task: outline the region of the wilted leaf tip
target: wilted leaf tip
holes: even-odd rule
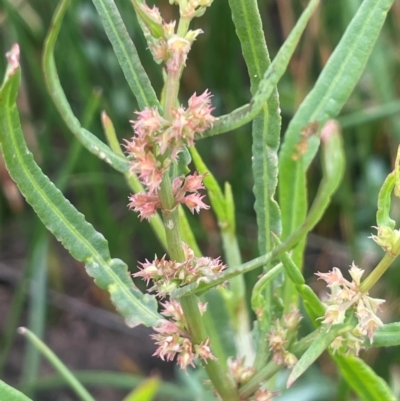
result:
[[[19,64],[20,50],[19,46],[16,42],[12,47],[10,51],[6,53],[6,57],[8,61],[8,65],[6,73],[6,78],[7,78],[13,74],[19,68]]]

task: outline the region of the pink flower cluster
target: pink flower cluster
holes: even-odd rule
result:
[[[185,262],[177,262],[166,259],[165,255],[160,259],[156,259],[151,262],[147,261],[141,264],[140,270],[133,275],[136,277],[142,277],[148,285],[150,281],[153,281],[153,286],[148,290],[151,292],[156,292],[159,297],[164,297],[178,287],[189,284],[196,281],[200,281],[205,276],[216,274],[224,270],[226,266],[222,264],[219,258],[215,259],[207,257],[196,257],[193,251],[189,248],[187,244],[183,243],[185,258]]]
[[[324,318],[321,322],[329,327],[335,324],[339,324],[345,321],[347,311],[353,309],[358,320],[357,326],[351,331],[336,338],[330,347],[335,351],[339,350],[351,354],[358,355],[359,351],[363,348],[363,343],[367,336],[372,344],[373,336],[377,328],[383,325],[382,321],[376,315],[380,305],[385,301],[380,299],[376,299],[368,296],[368,293],[364,293],[360,291],[361,277],[365,271],[352,264],[349,271],[352,278],[351,282],[344,278],[340,270],[336,267],[327,273],[316,273],[317,276],[325,281],[331,292],[328,300],[326,303],[326,309]]]
[[[181,35],[175,34],[176,21],[172,21],[167,24],[162,18],[158,8],[154,6],[152,8],[148,7],[146,3],[142,2],[138,3],[139,12],[146,15],[143,26],[145,35],[148,41],[149,47],[154,59],[158,63],[165,63],[168,74],[179,74],[185,65],[187,56],[196,37],[203,32],[201,29],[193,30],[189,30]],[[202,15],[207,7],[211,5],[212,0],[189,0],[188,2],[180,3],[180,14],[182,18],[190,19]]]
[[[131,160],[130,165],[130,173],[137,174],[140,180],[145,187],[147,192],[129,196],[130,202],[128,206],[138,212],[141,219],[149,219],[162,206],[158,193],[163,176],[169,169],[171,162],[176,162],[184,147],[194,145],[195,134],[201,134],[210,127],[215,119],[211,114],[212,109],[210,100],[211,96],[210,92],[206,91],[198,97],[195,93],[189,100],[187,109],[180,107],[172,111],[173,121],[167,121],[159,114],[158,110],[147,108],[141,112],[137,112],[138,118],[132,123],[135,134],[132,139],[125,144],[127,154]],[[176,203],[186,204],[192,212],[209,208],[202,201],[203,197],[198,194],[198,190],[204,188],[202,182],[204,175],[196,174],[196,173],[185,178],[179,177],[174,180],[173,187]]]
[[[291,368],[296,364],[297,358],[287,350],[293,340],[301,319],[302,318],[299,311],[292,307],[291,312],[284,315],[281,319],[277,319],[271,329],[267,337],[268,342],[273,355],[272,360],[279,365],[284,365]]]
[[[151,336],[155,339],[158,347],[154,355],[159,357],[163,360],[172,361],[177,355],[177,361],[181,369],[186,369],[188,365],[194,366],[194,362],[197,357],[206,362],[210,359],[217,359],[212,355],[209,343],[209,339],[207,339],[199,345],[194,345],[191,341],[186,321],[181,306],[177,301],[173,300],[163,304],[164,309],[162,315],[171,319],[169,320],[163,320],[158,327],[153,329],[158,333]],[[199,308],[202,314],[206,309],[206,304],[199,303]]]

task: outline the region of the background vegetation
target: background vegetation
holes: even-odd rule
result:
[[[0,167],[1,188],[0,203],[0,372],[7,381],[23,387],[27,393],[40,390],[41,399],[71,400],[68,391],[58,381],[45,379],[52,372],[31,347],[22,348],[24,341],[16,336],[16,328],[24,324],[45,340],[73,370],[100,369],[122,373],[94,379],[104,386],[95,386],[99,399],[118,400],[124,392],[113,391],[109,388],[125,388],[125,394],[134,384],[134,378],[122,374],[145,374],[156,369],[170,379],[172,366],[164,366],[150,359],[152,346],[145,329],[128,330],[115,315],[106,293],[99,290],[85,274],[78,262],[72,260],[45,231],[32,211],[24,202],[4,169]],[[28,144],[46,174],[61,187],[68,198],[107,239],[112,254],[126,261],[133,271],[138,261],[164,252],[146,223],[142,224],[126,207],[129,192],[122,177],[80,146],[68,131],[46,92],[41,66],[42,44],[57,2],[47,0],[0,0],[0,53],[4,54],[14,42],[20,43],[22,55],[23,84],[18,103]],[[364,270],[373,267],[380,249],[368,238],[374,225],[378,190],[391,168],[400,138],[400,2],[395,2],[361,80],[339,118],[343,131],[347,160],[347,168],[345,178],[324,218],[309,237],[305,266],[308,281],[317,292],[324,291],[312,274],[317,271],[327,271],[334,266],[347,267],[353,259]],[[114,122],[120,141],[133,135],[129,122],[137,107],[90,0],[74,0],[68,12],[56,47],[56,60],[61,81],[75,113],[91,131],[104,139],[100,121],[100,111],[105,109]],[[250,99],[249,81],[226,1],[216,0],[206,15],[194,22],[205,32],[193,47],[183,78],[181,97],[183,104],[194,91],[200,93],[207,87],[214,95],[215,115],[222,114],[243,104]],[[283,128],[312,86],[361,1],[357,0],[324,1],[306,31],[287,72],[279,84]],[[231,133],[198,142],[198,150],[220,182],[230,181],[236,202],[237,228],[244,261],[257,256],[257,233],[253,206],[250,126]],[[300,0],[260,0],[259,4],[263,14],[266,38],[272,58],[293,26],[304,5]],[[129,0],[116,0],[117,4],[138,50],[143,63],[157,90],[161,89],[161,70],[151,59]],[[307,400],[343,399],[333,392],[334,368],[328,358],[322,359],[316,369],[310,371],[304,385]],[[383,322],[399,320],[400,273],[398,261],[389,271],[374,295],[388,300],[383,310]],[[366,351],[363,356],[379,374],[400,388],[400,349]],[[204,253],[213,256],[221,254],[217,225],[212,212],[204,211],[198,217],[190,218]],[[314,194],[321,173],[317,162],[309,171],[310,200]],[[165,0],[156,2],[164,16],[173,16],[175,9]],[[316,394],[315,380],[322,373],[327,377],[324,390]],[[255,272],[246,276],[246,283],[251,287],[259,273]],[[179,376],[188,388],[196,388],[190,377]],[[343,382],[336,390],[343,395],[347,391]],[[0,76],[5,68],[5,58],[0,58]],[[400,217],[400,208],[395,203],[393,213]]]

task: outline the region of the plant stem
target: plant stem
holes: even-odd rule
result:
[[[182,245],[182,239],[180,229],[178,208],[174,198],[170,177],[167,171],[163,177],[160,189],[160,196],[162,207],[162,212],[168,248],[168,252],[171,259],[177,262],[183,262],[185,257]],[[203,363],[207,373],[216,390],[224,401],[239,401],[237,390],[235,384],[229,374],[218,361],[209,359],[208,361]],[[198,345],[205,342],[208,337],[205,329],[203,323],[198,305],[198,299],[195,295],[190,295],[179,299],[181,304],[192,340],[193,344]],[[164,103],[164,117],[169,120],[172,120],[172,110],[177,101],[179,88],[179,81],[182,71],[182,67],[179,72],[168,72]],[[181,23],[178,29],[187,29],[188,26],[181,28]]]
[[[385,255],[375,268],[369,275],[361,284],[360,288],[361,292],[366,293],[371,289],[382,276],[394,261],[397,257],[400,252],[400,238],[396,243],[392,252],[387,252]]]
[[[184,255],[179,225],[179,218],[178,209],[175,204],[172,191],[171,182],[168,173],[165,173],[161,185],[160,193],[163,211],[163,215],[169,254],[172,259],[178,262],[184,262]],[[180,301],[189,329],[194,344],[200,344],[207,340],[207,334],[204,327],[198,305],[198,300],[196,296],[190,295],[191,296],[182,297]],[[230,401],[238,400],[236,389],[233,382],[227,373],[217,361],[212,360],[209,360],[203,364],[210,379],[223,400]]]
[[[365,293],[369,291],[376,283],[389,267],[392,263],[395,260],[396,256],[393,256],[388,253],[385,254],[385,255],[375,268],[369,275],[361,284],[360,288],[361,292]]]

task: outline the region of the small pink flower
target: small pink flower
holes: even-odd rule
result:
[[[128,207],[139,213],[139,216],[141,220],[145,219],[149,219],[156,213],[157,209],[161,206],[161,202],[158,196],[154,195],[150,195],[142,193],[134,194],[129,197],[130,203],[129,201]]]
[[[325,280],[328,286],[338,285],[342,284],[343,279],[344,280],[343,276],[341,272],[338,268],[334,267],[331,272],[323,273],[319,272],[315,273],[319,278]]]
[[[146,108],[141,111],[135,112],[138,116],[136,120],[131,121],[133,127],[136,134],[141,138],[150,136],[160,130],[166,123],[166,122],[160,115],[156,108]]]
[[[195,346],[196,351],[196,355],[198,356],[206,362],[207,362],[208,359],[214,360],[218,359],[212,354],[211,350],[210,345],[209,347],[210,341],[208,337],[207,339],[200,344]]]
[[[190,340],[186,338],[184,338],[182,343],[179,354],[177,360],[179,367],[184,370],[186,369],[188,365],[195,367],[194,362],[194,360],[196,356],[193,352],[193,346]]]
[[[171,300],[162,304],[164,309],[163,308],[162,314],[167,317],[171,317],[174,320],[178,322],[183,320],[184,316],[182,308],[179,302],[175,300]]]
[[[195,172],[191,175],[189,175],[185,177],[185,179],[184,183],[182,187],[185,191],[190,192],[196,192],[201,189],[204,189],[203,180],[206,175],[207,174],[200,174],[197,172]]]
[[[200,209],[206,209],[206,210],[210,208],[211,207],[207,205],[201,200],[206,196],[200,196],[200,195],[196,193],[197,194],[190,194],[184,197],[180,202],[185,204],[193,214],[196,211],[198,214],[200,211]]]

